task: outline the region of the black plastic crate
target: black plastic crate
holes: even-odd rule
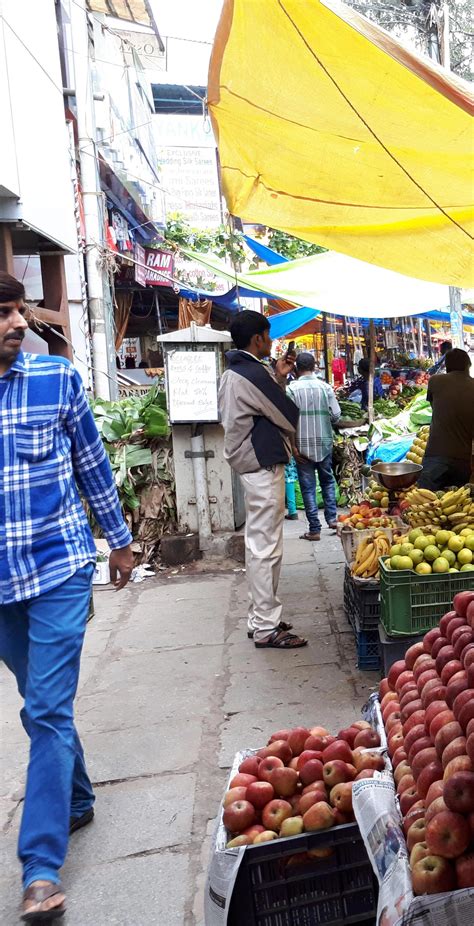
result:
[[[383,676],[387,676],[390,668],[394,662],[403,659],[407,650],[414,644],[423,640],[423,635],[415,636],[412,635],[392,637],[388,636],[381,622],[378,627],[381,670]]]
[[[341,926],[352,923],[374,926],[377,902],[377,884],[357,824],[353,823],[322,832],[312,833],[253,846],[246,847],[234,886],[229,916],[229,926]],[[327,858],[313,857],[307,853],[326,848],[333,851]]]
[[[352,577],[349,569],[346,564],[344,583],[344,610],[349,621],[354,629],[356,622],[361,630],[376,630],[380,619],[380,586],[374,583],[366,584],[359,582]]]

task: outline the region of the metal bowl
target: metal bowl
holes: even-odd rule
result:
[[[371,468],[371,474],[381,485],[390,490],[396,490],[405,489],[411,487],[416,481],[423,468],[421,465],[405,461],[393,463],[376,463]]]

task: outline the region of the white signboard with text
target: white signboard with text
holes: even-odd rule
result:
[[[171,424],[195,422],[218,422],[217,385],[217,376],[216,357],[214,351],[193,351],[177,350],[167,354],[167,375],[169,414]]]

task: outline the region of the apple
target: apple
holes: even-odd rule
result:
[[[472,600],[468,605],[466,612],[466,620],[468,625],[472,628],[474,628],[474,600]]]
[[[464,770],[453,774],[445,783],[443,796],[448,809],[454,812],[466,815],[474,811],[474,772]]]
[[[438,627],[432,629],[426,633],[423,639],[423,648],[426,653],[430,654],[433,643],[440,637],[442,636],[441,631]]]
[[[303,819],[301,815],[286,818],[283,822],[279,833],[280,837],[287,837],[299,835],[303,832]]]
[[[395,714],[399,715],[400,711],[400,706],[398,701],[390,701],[385,707],[382,711],[382,717],[385,724],[390,716],[390,715]],[[362,732],[361,730],[357,732]]]
[[[345,762],[352,762],[352,751],[348,743],[344,740],[336,741],[326,747],[323,751],[322,762],[325,764],[336,759]],[[365,732],[370,732],[368,731],[359,731],[358,736]]]
[[[455,628],[452,633],[449,641],[455,648],[456,642],[465,634],[470,635],[470,629],[464,620],[462,624]]]
[[[392,756],[398,748],[404,745],[404,736],[402,730],[396,729],[395,732],[391,732],[388,738],[388,751],[390,756]]]
[[[254,824],[243,831],[241,835],[245,836],[249,836],[253,839],[255,836],[264,831],[265,828],[259,824]]]
[[[433,783],[428,790],[427,794],[424,800],[425,802],[425,807],[428,808],[434,800],[438,798],[443,796],[444,784],[442,779]]]
[[[239,773],[249,774],[255,777],[258,777],[258,767],[261,761],[260,757],[256,756],[249,756],[240,764],[238,769]]]
[[[323,767],[324,769],[322,762],[318,759],[312,759],[305,763],[305,764],[299,773],[300,780],[304,787],[316,781],[324,781]]]
[[[473,765],[470,759],[467,755],[459,755],[449,761],[444,770],[443,779],[445,782],[456,773],[462,771],[473,771]]]
[[[455,876],[453,868],[447,859],[436,856],[431,854],[417,861],[412,868],[412,876],[413,890],[415,895],[444,893],[455,889]]]
[[[463,736],[458,736],[457,738],[448,743],[444,750],[441,759],[443,768],[444,770],[451,760],[458,756],[468,755],[466,738]]]
[[[399,702],[408,692],[413,691],[417,692],[418,690],[417,682],[414,680],[408,682],[403,685],[399,692]]]
[[[415,780],[412,774],[405,774],[399,782],[396,789],[398,794],[400,795],[407,789],[415,786]]]
[[[404,776],[408,774],[412,774],[411,766],[406,760],[400,763],[394,771],[394,779],[397,786]]]
[[[474,663],[470,662],[472,663],[467,667],[467,679],[469,688],[473,689],[474,687]]]
[[[274,741],[269,745],[257,751],[257,755],[263,759],[272,756],[276,756],[281,759],[284,764],[286,764],[294,757],[288,741],[284,740],[279,741]]]
[[[356,782],[358,780],[366,779],[374,777],[375,771],[374,769],[363,769],[362,771],[358,772],[355,778]]]
[[[442,635],[434,642],[432,647],[431,654],[431,658],[435,661],[439,652],[444,646],[449,645],[446,636]]]
[[[328,745],[327,741],[327,737],[321,735],[313,736],[311,733],[305,742],[303,751],[317,751],[322,753],[323,749]]]
[[[299,757],[293,757],[288,764],[288,766],[296,771],[298,771],[298,765]]]
[[[460,655],[459,658],[466,670],[470,664],[471,666],[474,656],[474,642],[472,641],[465,646]]]
[[[412,745],[416,742],[419,737],[426,735],[424,724],[421,724],[414,727],[406,734],[404,742],[404,748],[409,756]]]
[[[469,689],[459,693],[455,699],[453,703],[453,707],[452,709],[456,719],[459,719],[459,714],[462,708],[466,704],[470,701],[474,699],[474,690]]]
[[[447,637],[447,633],[448,627],[453,619],[457,618],[458,616],[455,610],[451,610],[441,617],[439,624],[439,628],[441,632],[442,636]]]
[[[462,729],[458,721],[454,720],[449,722],[436,733],[434,741],[435,746],[438,756],[441,758],[447,745],[454,740],[462,735]],[[444,712],[441,712],[441,714],[436,716],[442,716]]]
[[[403,792],[399,799],[400,807],[402,815],[405,816],[414,804],[419,800],[420,796],[418,793],[416,786],[412,786]]]
[[[327,802],[318,802],[308,809],[303,818],[304,829],[309,832],[327,829],[334,825],[336,812]]]
[[[474,852],[471,851],[458,857],[455,862],[457,886],[460,889],[474,887]]]
[[[387,692],[391,690],[388,684],[388,680],[385,676],[380,682],[379,687],[379,698],[382,699]]]
[[[270,830],[266,830],[256,835],[253,841],[253,845],[254,845],[271,841],[277,838],[277,832]]]
[[[272,830],[278,832],[284,820],[294,814],[290,803],[282,799],[273,799],[263,808],[262,815],[262,823],[267,830]]]
[[[231,789],[239,787],[247,787],[253,782],[257,780],[256,776],[244,773],[238,772],[233,778],[230,782],[229,787]]]
[[[238,800],[247,800],[246,796],[247,788],[242,786],[229,789],[224,797],[223,802],[223,806],[226,807],[232,803]]]
[[[468,722],[466,730],[466,736],[469,737],[474,731],[474,720],[472,719]]]
[[[460,634],[452,644],[455,652],[455,657],[461,660],[461,656],[464,649],[473,642],[473,635],[471,629],[467,628]]]
[[[420,698],[419,698],[407,703],[401,712],[400,711],[402,724],[404,724],[409,717],[416,711],[421,710],[423,706]]]
[[[457,614],[461,617],[465,618],[468,606],[471,601],[474,600],[474,591],[464,591],[457,593],[454,597],[453,606]]]
[[[360,731],[352,726],[347,728],[340,731],[337,737],[338,740],[342,740],[346,741],[349,745],[351,749],[353,749],[355,737],[357,736]],[[395,693],[391,692],[386,693],[390,694],[391,698],[396,698]]]
[[[393,733],[402,731],[402,725],[400,717],[400,712],[395,712],[390,714],[385,724],[385,728],[387,737]],[[363,736],[368,734],[372,731],[359,731],[358,736]],[[357,746],[363,745],[358,741]],[[355,745],[354,748],[357,748]]]
[[[276,732],[270,736],[268,741],[268,745],[274,741],[287,740],[289,735],[291,731],[290,729],[285,729]]]
[[[455,858],[462,854],[469,845],[471,837],[469,824],[462,815],[448,810],[441,812],[432,818],[426,827],[426,842],[433,854],[446,858]]]
[[[414,803],[411,807],[408,812],[403,819],[403,830],[406,836],[411,825],[418,819],[425,817],[425,810],[423,801],[419,800]]]
[[[344,813],[337,808],[334,808],[335,812],[334,817],[334,825],[337,826],[343,825],[348,823],[351,821],[352,815],[351,813]]]
[[[409,647],[405,654],[405,661],[407,669],[412,670],[417,658],[424,652],[424,646],[422,641],[416,643]]]
[[[406,683],[416,681],[414,674],[411,670],[404,669],[397,677],[395,684],[395,690],[398,695],[400,691]]]
[[[410,749],[408,756],[408,761],[410,765],[411,765],[416,755],[420,752],[424,750],[433,746],[433,743],[431,739],[428,735],[424,735],[414,742]]]
[[[421,674],[428,669],[435,668],[434,656],[424,653],[420,656],[419,656],[415,662],[413,669],[413,676],[416,682]]]
[[[352,797],[353,782],[346,782],[335,785],[330,792],[329,799],[332,806],[344,813],[352,813],[353,808]]]
[[[456,630],[460,630],[466,626],[466,621],[462,618],[456,616],[449,623],[446,632],[446,636],[449,643],[453,645],[453,637]]]
[[[315,804],[321,801],[327,802],[327,797],[326,790],[324,790],[324,793],[318,790],[313,790],[301,796],[299,802],[299,810],[300,814],[304,816],[304,815],[309,808]]]
[[[441,676],[441,672],[444,667],[447,663],[455,658],[454,649],[450,644],[448,644],[441,648],[435,660],[437,673]]]
[[[438,678],[438,674],[435,668],[424,670],[419,676],[417,682],[417,689],[420,694],[426,682],[433,679]]]
[[[400,746],[394,753],[391,759],[394,770],[402,760],[407,760],[407,754],[403,746]]]
[[[443,770],[441,762],[437,759],[428,763],[420,772],[417,778],[417,791],[420,798],[425,798],[430,786],[436,781],[440,780],[443,774]]]
[[[471,732],[467,738],[465,750],[474,768],[474,732]]]
[[[426,710],[425,722],[428,730],[432,721],[436,715],[442,711],[447,711],[447,706],[446,701],[442,699],[431,702],[431,703]]]
[[[388,691],[381,700],[380,703],[381,709],[383,709],[387,703],[393,700],[398,701],[398,695],[394,692]],[[338,735],[338,739],[343,739],[344,737]],[[340,732],[346,732],[345,730]],[[346,729],[351,729],[350,727]]]
[[[246,835],[242,834],[228,841],[225,848],[229,849],[243,846],[253,844],[253,837]]]
[[[449,680],[447,687],[446,700],[448,707],[453,708],[454,701],[458,694],[470,687],[468,681],[466,672],[459,672]]]
[[[464,731],[466,731],[468,722],[474,718],[474,689],[473,692],[473,698],[461,707],[458,715],[458,719],[460,724]]]
[[[426,824],[425,819],[420,818],[410,825],[407,835],[407,847],[409,852],[411,852],[416,843],[423,842],[425,841]]]
[[[383,757],[377,753],[374,752],[361,750],[356,749],[353,754],[353,764],[358,773],[364,769],[372,769],[376,771],[382,771],[385,767],[385,763]]]
[[[296,792],[298,784],[298,773],[296,770],[285,767],[281,768],[277,767],[271,772],[269,781],[273,788],[277,797],[288,798],[294,795]]]
[[[305,748],[305,744],[309,736],[311,731],[304,727],[297,727],[291,731],[288,737],[287,742],[291,750],[293,755],[300,755]]]
[[[223,822],[227,830],[232,833],[239,834],[253,824],[255,820],[255,810],[252,804],[246,800],[238,800],[230,804],[224,808],[223,817]]]
[[[395,683],[398,678],[406,669],[405,660],[400,660],[395,662],[394,662],[390,668],[387,678],[389,689],[393,691],[395,690]]]
[[[321,759],[322,755],[321,751],[311,750],[305,750],[297,757],[295,757],[297,762],[297,766],[296,767],[299,772],[302,769],[305,763],[311,759]]]
[[[251,803],[255,808],[259,810],[261,809],[274,798],[274,789],[271,783],[267,781],[257,781],[250,784],[246,790],[245,799]]]
[[[430,747],[420,750],[410,761],[410,763],[414,777],[417,778],[418,774],[431,762],[436,761],[438,757],[435,747],[431,745]]]
[[[442,811],[448,810],[449,809],[446,804],[443,796],[439,796],[434,800],[431,803],[426,809],[425,820],[427,825],[432,818]],[[434,783],[438,785],[438,782]]]
[[[325,727],[321,726],[315,726],[310,729],[310,734],[315,736],[319,735],[324,736],[330,736],[329,732]]]
[[[423,691],[422,696],[422,701],[425,711],[429,704],[437,700],[442,700],[446,701],[446,695],[447,691],[446,686],[443,686],[440,681],[439,684],[427,691]]]
[[[262,760],[259,766],[258,775],[259,780],[266,781],[270,782],[270,777],[272,773],[275,768],[283,768],[284,764],[280,758],[271,756]]]
[[[326,786],[322,780],[317,780],[304,787],[302,793],[303,795],[311,791],[319,790],[326,796]]]
[[[422,859],[427,857],[430,853],[430,852],[425,841],[421,842],[416,842],[410,854],[410,861],[409,859],[410,868],[413,868],[416,863]]]
[[[450,709],[437,713],[431,722],[429,728],[429,733],[434,743],[437,734],[442,727],[456,720],[453,713]]]
[[[381,741],[380,736],[375,730],[371,729],[371,730],[361,730],[355,740],[355,748],[359,747],[370,748],[375,748],[381,746]]]
[[[335,759],[323,765],[323,780],[327,787],[331,788],[339,783],[348,781],[350,776],[347,768],[347,764],[341,760]]]
[[[418,710],[411,714],[409,718],[405,722],[403,726],[403,730],[405,737],[410,730],[414,727],[424,722],[425,718],[425,709],[421,710]]]
[[[459,660],[454,658],[445,664],[441,672],[440,678],[443,685],[447,686],[450,680],[457,672],[462,671],[463,667]]]

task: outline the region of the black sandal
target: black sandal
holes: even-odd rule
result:
[[[278,630],[287,632],[292,630],[293,628],[293,624],[283,621],[281,621],[278,626]],[[249,639],[253,639],[254,637],[254,631],[248,631],[247,635]]]
[[[30,900],[34,902],[36,907],[41,905],[51,897],[62,893],[62,889],[60,884],[50,883],[45,885],[31,885],[24,891],[23,898],[23,903]],[[23,912],[22,916],[22,920],[29,923],[44,922],[48,922],[62,917],[66,911],[66,905],[63,903],[58,906],[45,910],[40,911],[33,909]]]
[[[79,817],[70,817],[69,830],[69,834],[73,833],[89,824],[94,818],[94,810],[95,809],[91,808]]]
[[[306,639],[298,637],[297,635],[282,631],[276,628],[265,641],[258,641],[253,645],[257,648],[295,649],[306,646],[308,642]]]

